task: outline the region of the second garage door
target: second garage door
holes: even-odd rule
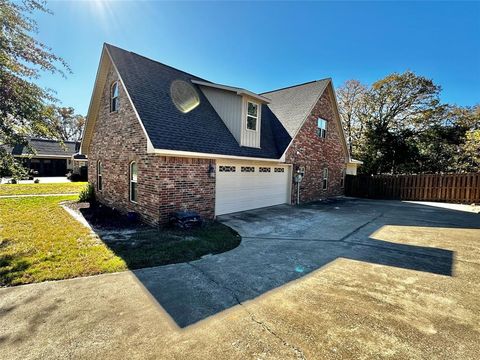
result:
[[[219,215],[275,205],[289,203],[290,174],[288,166],[277,165],[273,166],[243,163],[226,163],[217,163],[216,176],[216,215]]]

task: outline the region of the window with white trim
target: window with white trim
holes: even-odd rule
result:
[[[248,101],[247,104],[247,111],[246,128],[249,130],[255,131],[257,130],[258,116],[258,104]]]
[[[115,81],[112,85],[110,91],[111,89],[110,96],[110,112],[114,112],[119,110],[119,104],[120,106],[119,99],[119,86],[118,81]]]
[[[102,176],[103,169],[103,165],[101,161],[97,161],[97,189],[98,191],[102,191],[103,187]]]
[[[323,171],[322,184],[322,188],[323,190],[327,190],[328,182],[328,168],[324,168]]]
[[[136,203],[137,201],[137,176],[138,172],[137,163],[134,161],[130,163],[130,169],[129,174],[130,172],[130,183],[129,187],[130,189],[129,194],[130,192],[130,201]]]
[[[326,138],[327,130],[327,122],[325,119],[319,118],[318,117],[317,124],[317,135],[321,138]]]

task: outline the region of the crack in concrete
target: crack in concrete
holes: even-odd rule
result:
[[[280,341],[281,341],[283,345],[292,349],[295,353],[297,358],[299,359],[306,360],[306,358],[302,350],[295,346],[295,345],[291,344],[284,339],[279,335],[271,329],[263,322],[256,319],[254,315],[246,310],[249,313],[252,320],[254,322],[261,326],[266,331],[275,337]]]
[[[290,343],[275,332],[267,325],[262,321],[256,319],[254,314],[247,309],[237,295],[236,291],[222,283],[213,278],[213,277],[198,266],[195,265],[190,262],[186,263],[199,272],[203,275],[210,281],[216,285],[230,292],[232,296],[240,307],[247,313],[252,321],[258,325],[259,325],[266,331],[277,339],[285,346],[289,348],[294,352],[297,359],[306,360],[306,358],[302,350],[296,346]]]

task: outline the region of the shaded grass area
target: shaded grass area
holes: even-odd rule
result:
[[[120,227],[106,229],[96,228],[97,234],[92,234],[90,230],[82,225],[61,207],[60,203],[66,201],[75,202],[77,196],[59,196],[57,197],[33,197],[0,199],[0,286],[6,286],[91,275],[195,260],[206,254],[214,254],[230,250],[239,245],[241,238],[237,233],[225,225],[215,222],[208,223],[204,227],[186,231],[178,229],[162,230],[146,226]]]
[[[218,222],[210,222],[199,228],[189,230],[173,229],[160,230],[151,228],[143,228],[131,233],[127,230],[120,232],[111,231],[98,232],[103,241],[114,253],[125,261],[129,269],[135,269],[196,260],[205,255],[221,253],[233,249],[240,244],[241,238],[234,230]]]
[[[136,269],[195,260],[207,254],[215,254],[231,250],[240,244],[241,238],[237,232],[227,226],[215,221],[207,221],[201,226],[186,230],[174,227],[164,228],[155,228],[133,221],[118,211],[98,203],[92,206],[86,202],[69,204],[70,208],[74,209],[86,219],[102,240],[113,252],[125,261],[129,269]]]
[[[44,184],[40,183],[36,184],[0,184],[0,195],[28,195],[51,194],[77,194],[85,188],[87,184],[86,182],[72,182],[70,183],[49,183]]]

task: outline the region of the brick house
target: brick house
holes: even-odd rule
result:
[[[320,80],[259,94],[240,88],[213,83],[131,52],[105,44],[102,53],[80,151],[89,158],[89,182],[94,186],[97,197],[101,202],[125,212],[137,212],[146,223],[163,224],[171,212],[183,209],[194,210],[207,218],[234,212],[280,204],[312,201],[342,194],[346,168],[357,165],[349,156],[339,117],[335,94],[331,79]]]

